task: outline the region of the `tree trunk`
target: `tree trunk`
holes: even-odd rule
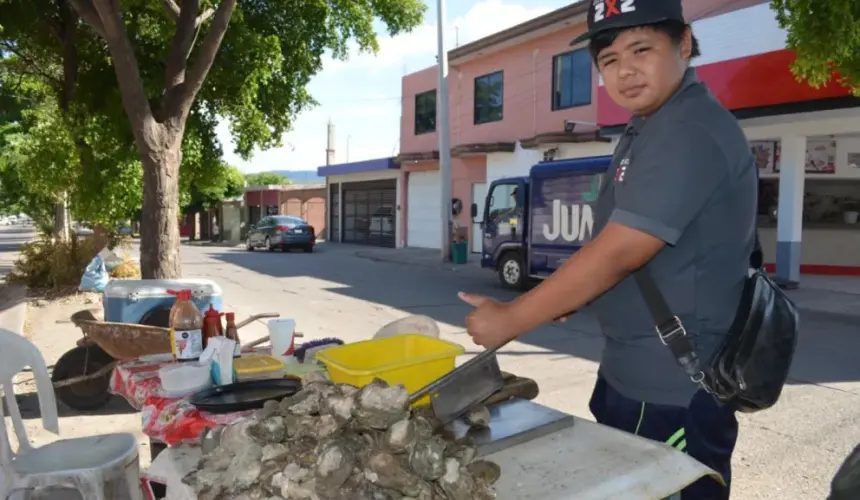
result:
[[[143,166],[143,197],[141,221],[141,274],[143,279],[177,279],[181,277],[180,245],[178,219],[179,193],[179,168],[181,161],[181,145],[182,131],[172,130],[158,124],[152,123],[141,135],[144,138],[141,157]]]
[[[54,233],[53,235],[56,240],[65,242],[70,240],[70,231],[66,193],[62,193],[60,200],[54,205]]]

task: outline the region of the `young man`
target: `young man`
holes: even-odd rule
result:
[[[739,303],[755,239],[757,174],[747,141],[735,118],[709,93],[690,66],[690,59],[698,55],[698,44],[683,16],[681,0],[590,0],[588,33],[573,42],[587,41],[609,96],[634,115],[621,136],[596,206],[595,237],[538,287],[507,304],[484,297],[461,294],[462,299],[477,308],[467,317],[467,330],[477,344],[492,348],[548,322],[578,310],[591,302],[606,340],[590,408],[598,422],[674,446],[718,471],[729,484],[731,456],[738,436],[735,414],[691,382],[655,333],[654,324],[632,274],[645,265],[674,313],[682,320],[702,362],[708,361],[727,333]],[[728,499],[730,489],[707,477],[684,490],[683,500]]]

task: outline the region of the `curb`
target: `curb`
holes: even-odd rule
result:
[[[464,265],[456,265],[452,263],[433,262],[420,259],[413,259],[392,257],[375,254],[371,251],[364,252],[360,250],[353,253],[355,257],[377,262],[419,267],[427,269],[435,269],[457,273],[458,272],[462,275],[470,275],[479,278],[483,277],[485,274],[483,269],[470,262]]]
[[[26,287],[15,285],[2,285],[0,288],[0,328],[16,333],[23,336],[24,334],[24,326],[27,314],[27,294]]]
[[[235,243],[223,242],[216,242],[200,241],[196,240],[194,241],[182,241],[181,245],[189,246],[202,247],[214,247],[233,248],[242,245],[242,242]]]

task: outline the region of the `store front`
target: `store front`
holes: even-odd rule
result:
[[[741,121],[747,136],[760,173],[759,214],[759,230],[766,261],[774,268],[797,269],[793,272],[783,273],[786,280],[798,281],[801,274],[860,275],[860,225],[857,220],[860,209],[860,108],[851,108],[746,120]]]
[[[328,235],[329,241],[394,248],[398,246],[401,208],[399,204],[401,179],[399,167],[391,158],[334,165],[318,168],[318,175],[327,178],[327,193]]]
[[[768,266],[782,282],[799,283],[801,274],[860,275],[860,224],[855,223],[860,201],[860,99],[851,96],[849,90],[835,83],[815,88],[797,80],[791,70],[795,55],[785,48],[786,33],[780,26],[768,4],[762,3],[695,21],[692,25],[702,47],[702,57],[693,60],[699,78],[723,105],[734,112],[743,128],[760,169],[759,233]],[[598,121],[604,134],[620,134],[631,115],[613,102],[600,82],[598,90]]]

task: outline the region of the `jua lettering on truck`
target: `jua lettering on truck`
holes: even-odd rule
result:
[[[560,237],[568,242],[584,242],[590,240],[593,232],[593,211],[591,205],[585,204],[564,205],[561,200],[555,199],[552,203],[552,225],[544,223],[542,230],[544,238],[549,241],[555,241]]]

